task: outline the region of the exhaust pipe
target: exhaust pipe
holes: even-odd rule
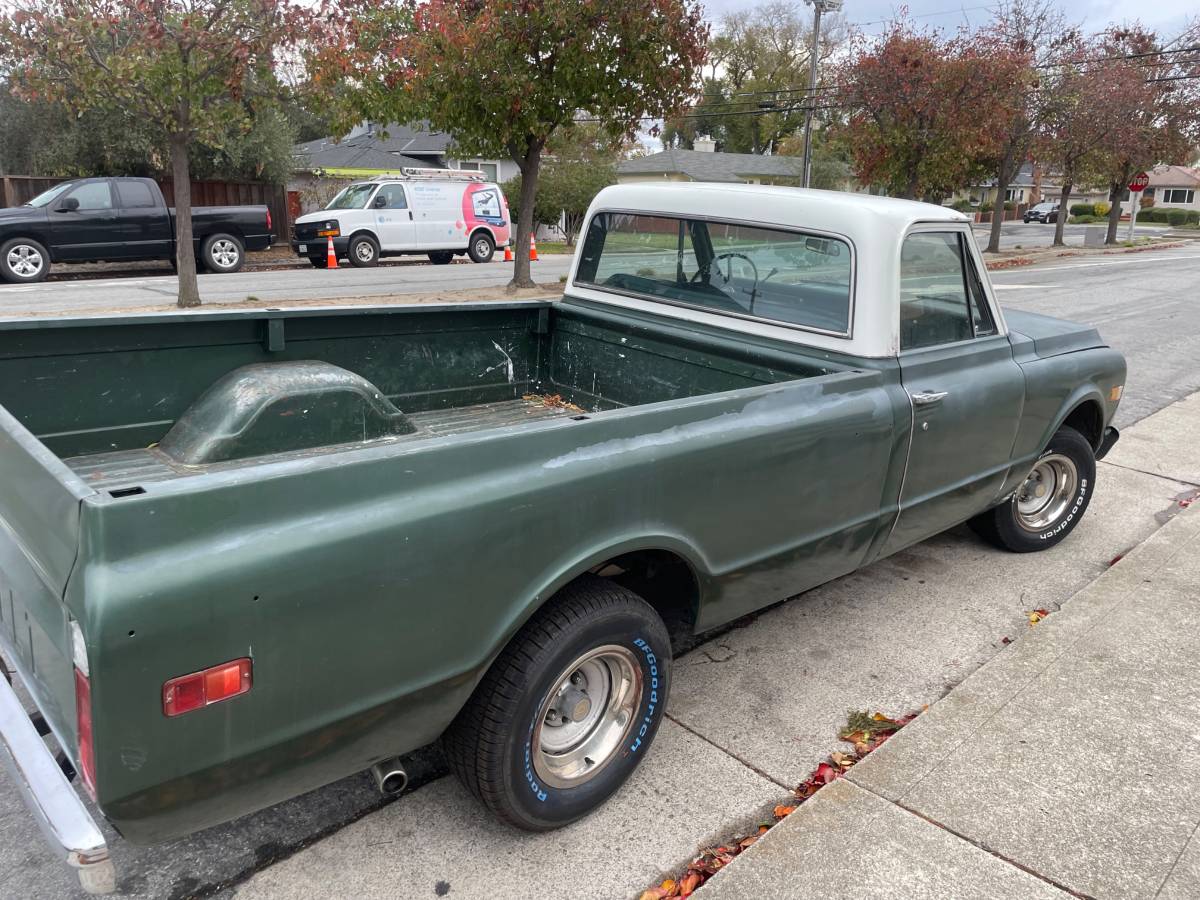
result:
[[[379,790],[386,796],[394,796],[400,794],[408,784],[408,775],[400,759],[396,757],[383,761],[372,766],[371,770]]]

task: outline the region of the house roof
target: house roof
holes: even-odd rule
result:
[[[390,124],[372,131],[356,134],[341,141],[328,137],[294,145],[293,154],[296,169],[347,169],[388,171],[407,166],[417,167],[444,166],[443,156],[453,139],[443,132],[423,131],[411,126]]]
[[[1195,188],[1200,187],[1200,167],[1191,167],[1167,165],[1156,167],[1149,172],[1149,187],[1176,187]]]
[[[749,177],[797,177],[802,174],[800,161],[795,157],[698,151],[672,148],[647,156],[621,161],[617,167],[618,175],[647,174],[683,174],[696,181],[738,183]]]

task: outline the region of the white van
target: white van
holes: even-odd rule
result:
[[[405,168],[395,175],[383,175],[348,185],[322,211],[301,216],[295,221],[291,248],[318,268],[326,268],[328,238],[332,236],[336,255],[357,267],[374,266],[381,257],[425,253],[434,264],[449,264],[455,255],[467,255],[476,263],[490,262],[497,248],[509,245],[510,225],[507,201],[498,185],[489,182],[481,171]]]

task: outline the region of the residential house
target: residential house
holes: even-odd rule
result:
[[[1194,167],[1167,165],[1161,165],[1148,171],[1149,184],[1142,194],[1143,199],[1152,201],[1153,207],[1168,207],[1189,210],[1200,210],[1200,166]],[[1127,215],[1132,207],[1127,196],[1123,205],[1123,213]]]
[[[459,158],[453,154],[453,139],[449,134],[417,126],[365,122],[340,140],[330,137],[298,144],[293,148],[294,172],[287,186],[294,211],[305,212],[320,208],[343,186],[351,180],[395,172],[406,167],[461,169],[476,169],[482,171],[492,180],[502,183],[518,174],[517,163],[508,159]]]
[[[1060,177],[1044,170],[1032,162],[1024,162],[1005,192],[1004,201],[1015,204],[1020,210],[1041,202],[1059,202],[1062,185]],[[956,192],[945,201],[945,205],[955,205],[965,200],[974,208],[985,204],[995,207],[997,200],[997,185],[994,177]],[[1107,190],[1076,186],[1071,190],[1070,203],[1091,203],[1107,200]]]
[[[797,157],[715,152],[715,142],[702,138],[695,141],[693,150],[669,148],[660,152],[621,161],[617,166],[617,178],[619,183],[658,181],[683,181],[770,184],[797,184],[802,176],[802,161]]]

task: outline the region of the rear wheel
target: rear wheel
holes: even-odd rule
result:
[[[6,282],[19,284],[41,282],[46,278],[50,267],[50,258],[46,248],[37,241],[27,238],[17,238],[3,243],[0,247],[0,278]]]
[[[622,785],[648,751],[662,719],[670,678],[669,640],[664,624],[654,610],[633,592],[590,574],[569,585],[522,628],[496,660],[444,737],[445,751],[458,778],[494,815],[519,828],[538,832],[556,828],[578,819],[602,804]]]
[[[1078,524],[1090,503],[1095,479],[1096,464],[1093,448],[1084,436],[1070,426],[1064,426],[1053,437],[1011,499],[971,520],[969,524],[979,534],[998,546],[1016,552],[1029,552],[1046,549],[1062,541]]]
[[[444,265],[452,262],[454,255],[453,251],[433,251],[428,253],[428,257],[433,264],[438,265]]]
[[[233,273],[239,271],[244,263],[244,248],[241,242],[237,237],[227,234],[213,234],[205,240],[202,247],[201,258],[205,268],[214,273]]]
[[[349,242],[347,254],[351,265],[357,267],[373,267],[379,262],[379,249],[374,240],[365,235],[355,235]]]
[[[468,248],[468,255],[474,263],[488,263],[492,258],[495,251],[495,243],[488,233],[481,231],[472,234]]]

